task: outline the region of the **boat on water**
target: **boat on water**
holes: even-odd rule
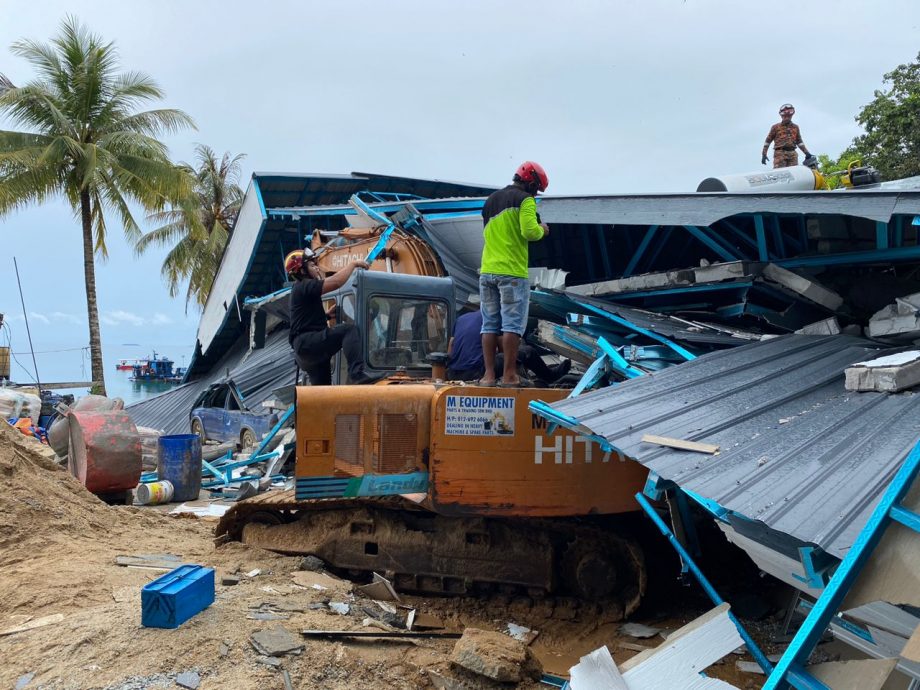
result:
[[[181,381],[185,373],[185,367],[174,367],[174,361],[164,356],[159,356],[154,352],[152,357],[136,361],[132,367],[131,381],[149,381],[177,383]]]
[[[140,359],[120,359],[116,364],[116,370],[122,370],[133,371],[134,367],[142,364],[146,362],[146,360]]]

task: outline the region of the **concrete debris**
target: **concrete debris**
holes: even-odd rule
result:
[[[176,684],[189,690],[197,690],[200,684],[200,675],[196,672],[191,671],[178,674],[176,678]]]
[[[856,363],[845,369],[845,386],[848,391],[869,391],[896,392],[908,389],[920,384],[920,350],[911,350],[881,357],[871,360]]]
[[[916,336],[920,330],[920,292],[896,298],[895,304],[887,306],[874,314],[869,321],[868,328],[869,337],[883,337],[900,336],[909,337]]]
[[[263,570],[259,569],[254,569],[244,574],[249,578],[253,578],[261,574]]]
[[[740,671],[746,673],[765,675],[763,670],[757,663],[749,661],[739,660],[736,663],[736,668]]]
[[[290,614],[272,612],[270,611],[257,611],[259,612],[254,612],[247,615],[247,619],[262,621],[268,621],[287,620],[290,618]]]
[[[275,668],[280,668],[282,663],[280,659],[272,656],[262,656],[257,657],[258,662],[270,667]]]
[[[224,575],[221,579],[221,584],[225,586],[233,586],[239,584],[240,580],[240,575]]]
[[[328,605],[330,610],[340,615],[346,615],[350,612],[350,608],[349,604],[342,602],[330,602]]]
[[[31,682],[35,675],[35,672],[30,672],[19,677],[16,682],[14,688],[16,690],[23,690]]]
[[[323,560],[315,556],[309,555],[301,559],[299,566],[299,570],[304,571],[322,572],[325,568],[325,564]]]
[[[517,640],[529,645],[538,637],[539,632],[524,626],[519,625],[509,621],[506,625],[506,634]]]
[[[286,690],[293,690],[293,685],[291,677],[289,671],[283,668],[282,673],[282,679]]]
[[[303,643],[289,631],[281,626],[257,632],[250,636],[251,645],[261,654],[267,656],[276,656],[288,654],[299,654],[303,649]]]
[[[799,294],[809,300],[826,308],[831,311],[835,311],[841,307],[844,301],[841,296],[809,278],[774,264],[768,264],[764,269],[763,273],[764,277],[790,290]]]
[[[638,623],[627,623],[620,626],[618,633],[639,639],[646,639],[654,637],[662,632],[662,629]]]
[[[228,656],[231,646],[231,641],[225,640],[220,643],[218,650],[218,655],[222,658]]]
[[[401,602],[401,600],[389,580],[375,572],[371,583],[357,587],[357,591],[374,600]]]
[[[542,666],[528,647],[521,642],[501,633],[492,632],[467,628],[455,646],[451,658],[451,662],[465,669],[500,682],[512,682],[517,683],[527,678],[538,680],[542,674]]]
[[[836,335],[841,333],[841,328],[836,317],[833,316],[826,319],[807,325],[802,328],[795,331],[795,333],[805,335]]]

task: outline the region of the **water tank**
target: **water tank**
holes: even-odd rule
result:
[[[699,185],[696,192],[705,192],[759,193],[764,192],[772,193],[792,191],[811,191],[819,188],[819,179],[810,168],[800,165],[763,171],[706,178]]]

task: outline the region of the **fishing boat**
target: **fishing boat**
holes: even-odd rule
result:
[[[120,359],[116,364],[116,370],[122,370],[133,371],[135,366],[143,364],[147,360],[137,359]]]
[[[169,382],[177,383],[181,381],[184,374],[184,368],[174,368],[174,361],[164,356],[158,357],[155,351],[152,357],[145,359],[137,360],[132,369],[132,376],[129,378],[133,381],[146,381]]]

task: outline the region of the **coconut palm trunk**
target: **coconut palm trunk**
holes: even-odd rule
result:
[[[81,218],[82,223],[85,287],[88,317],[91,363],[91,373],[94,384],[90,392],[101,395],[106,395],[102,350],[95,279],[94,248],[92,226],[91,199],[88,191],[82,190],[80,194]]]

